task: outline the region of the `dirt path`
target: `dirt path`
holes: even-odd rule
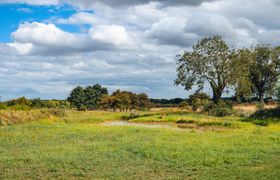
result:
[[[192,130],[192,128],[183,128],[175,123],[167,123],[163,122],[155,123],[156,122],[150,123],[152,122],[146,123],[139,123],[124,121],[108,121],[100,124],[100,125],[105,126],[114,126],[119,127],[124,126],[135,127],[152,128],[152,129],[159,128],[170,129],[180,131]]]
[[[231,129],[229,128],[228,128],[212,126],[206,127],[208,126],[200,126],[193,124],[178,124],[174,123],[158,122],[159,123],[154,122],[144,123],[140,123],[124,121],[108,121],[106,122],[100,123],[100,125],[105,126],[109,126],[114,127],[112,126],[118,127],[125,126],[134,127],[153,128],[153,129],[157,128],[161,128],[174,130],[179,131],[192,131],[194,130],[202,132],[207,131],[226,131]]]

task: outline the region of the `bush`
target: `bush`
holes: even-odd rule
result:
[[[9,107],[5,104],[3,103],[0,103],[0,110],[5,110]]]
[[[178,124],[192,124],[196,122],[193,120],[184,120],[182,119],[175,122]]]
[[[10,106],[9,109],[16,110],[30,110],[30,107],[28,105],[24,105],[16,104],[17,105]]]
[[[265,120],[254,120],[253,123],[260,126],[268,126],[269,124],[269,122]]]
[[[80,111],[87,111],[87,107],[84,105],[83,105],[77,109]]]
[[[127,116],[122,116],[122,120],[129,120],[139,118],[140,116],[138,112],[133,111]]]
[[[268,120],[273,121],[280,122],[280,108],[276,108],[274,109],[261,109],[256,112],[252,115],[251,114],[250,118],[261,120]]]
[[[234,111],[231,104],[229,103],[223,102],[225,101],[221,101],[217,104],[216,104],[213,102],[211,102],[204,106],[203,111],[211,115],[220,117],[229,116],[234,114]]]
[[[178,107],[182,109],[184,109],[188,108],[188,103],[185,101],[184,101],[180,103]]]
[[[210,99],[210,95],[209,97],[206,93],[196,93],[192,95],[190,95],[190,104],[192,105],[193,109],[193,111],[197,111],[198,109],[203,107],[204,106],[209,103]]]

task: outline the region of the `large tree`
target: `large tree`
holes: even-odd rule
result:
[[[260,102],[264,102],[264,97],[267,93],[271,95],[278,80],[280,73],[280,59],[279,57],[280,53],[280,49],[278,48],[271,48],[270,46],[266,45],[258,45],[253,51],[251,64],[250,71],[250,76],[254,91],[258,96]]]
[[[225,88],[229,85],[230,81],[230,71],[231,67],[230,65],[232,53],[229,48],[225,41],[219,36],[212,36],[214,37],[206,38],[201,40],[195,45],[193,47],[192,51],[187,51],[182,55],[180,57],[178,61],[177,76],[178,76],[174,83],[177,85],[182,85],[186,90],[190,90],[196,85],[201,89],[203,89],[205,82],[208,82],[212,89],[213,93],[213,99],[215,103],[218,103],[221,98],[223,92]]]

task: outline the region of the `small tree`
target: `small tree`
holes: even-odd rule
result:
[[[148,95],[144,93],[139,93],[141,94],[136,95],[137,99],[137,107],[143,109],[149,109],[150,107],[150,101]]]
[[[104,109],[105,110],[114,109],[115,111],[114,107],[113,102],[114,104],[114,98],[109,95],[103,95],[100,102],[100,108]]]
[[[209,83],[212,89],[213,93],[213,99],[215,103],[218,103],[221,98],[223,92],[225,88],[229,85],[230,81],[231,59],[232,54],[224,40],[219,36],[215,36],[213,37],[207,38],[200,40],[197,44],[193,46],[193,50],[190,52],[186,52],[182,55],[178,61],[177,76],[178,76],[175,82],[176,85],[182,85],[186,90],[190,90],[195,84],[200,88],[198,89],[203,89],[205,82]]]
[[[179,103],[178,107],[181,109],[186,109],[188,106],[189,104],[185,101],[181,101],[183,102]]]
[[[127,111],[128,110],[132,109],[132,99],[133,93],[126,91],[122,91],[119,90],[115,91],[112,95],[112,96],[114,99],[114,103],[113,103],[115,108],[118,109]]]
[[[209,97],[206,93],[196,93],[192,95],[190,95],[189,99],[191,106],[192,104],[193,111],[196,111],[203,106],[204,106],[209,103],[210,99],[210,95]]]
[[[252,52],[248,49],[242,49],[234,53],[234,55],[235,55],[231,63],[231,83],[235,89],[235,93],[237,102],[241,102],[241,99],[246,100],[247,100],[251,97],[252,93],[252,83],[250,77],[250,71],[252,59]]]

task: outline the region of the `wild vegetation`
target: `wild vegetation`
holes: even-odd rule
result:
[[[280,90],[278,83],[280,69],[279,48],[273,48],[267,45],[259,45],[255,48],[236,50],[230,49],[224,40],[218,36],[200,40],[194,47],[192,51],[186,52],[178,58],[178,77],[175,84],[184,86],[187,90],[198,86],[197,91],[188,98],[162,99],[151,99],[144,93],[136,93],[120,90],[109,93],[106,87],[97,84],[85,87],[79,86],[74,88],[66,100],[46,100],[21,98],[0,102],[0,179],[121,179],[125,178],[132,179],[225,179],[280,179],[280,174],[280,112],[279,108]],[[212,89],[213,93],[212,97],[202,91],[203,87],[208,85]],[[234,96],[227,98],[223,97],[227,90],[234,92]]]
[[[68,110],[64,116],[55,118],[49,117],[19,125],[8,126],[0,128],[0,179],[51,179],[55,178],[80,179],[98,178],[107,179],[117,179],[129,176],[132,179],[169,179],[206,179],[213,178],[222,179],[226,177],[233,179],[279,179],[279,169],[280,128],[279,124],[271,124],[265,127],[242,121],[237,117],[214,117],[186,111],[166,109],[167,110],[139,112],[138,116],[127,120],[131,125],[125,126],[106,123],[109,121],[119,121],[126,117],[131,117],[131,112],[81,111]]]

